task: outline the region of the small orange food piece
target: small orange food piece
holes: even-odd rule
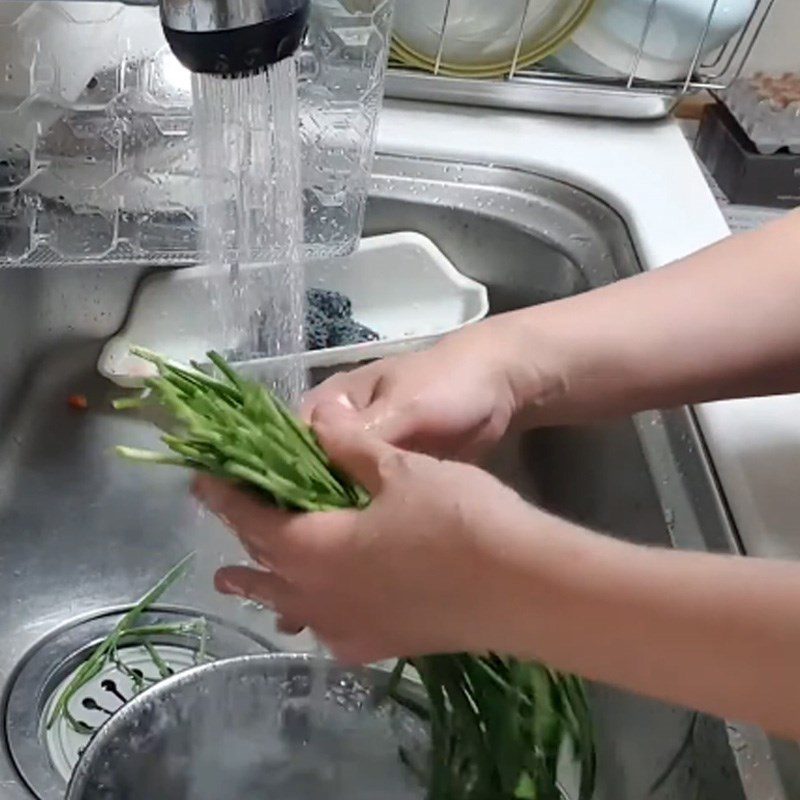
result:
[[[70,395],[68,399],[68,405],[73,409],[82,411],[88,409],[88,401],[86,396],[81,394]]]

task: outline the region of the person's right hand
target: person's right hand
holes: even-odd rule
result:
[[[572,542],[572,527],[525,503],[520,496],[477,467],[403,451],[367,433],[340,409],[328,406],[319,413],[315,431],[334,464],[368,492],[372,500],[366,509],[296,514],[270,508],[251,492],[207,476],[197,477],[195,495],[236,533],[256,565],[224,567],[214,577],[218,590],[261,603],[278,614],[280,631],[291,634],[308,625],[335,657],[349,664],[365,664],[392,658],[444,653],[500,651],[511,653],[531,630],[528,603],[554,604],[553,614],[559,611],[550,570],[564,568],[565,542]]]
[[[332,404],[342,405],[353,412],[358,423],[383,440],[400,447],[450,459],[471,460],[500,439],[508,428],[518,404],[512,376],[525,358],[507,325],[497,318],[462,330],[445,338],[430,350],[387,359],[331,378],[310,392],[304,401],[303,417],[313,424],[316,409]]]

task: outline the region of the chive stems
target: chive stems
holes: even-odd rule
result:
[[[569,746],[581,771],[580,800],[590,800],[594,790],[596,767],[595,743],[590,714],[582,682],[573,676],[562,675],[542,665],[491,654],[434,655],[411,660],[428,698],[424,711],[405,691],[399,665],[383,694],[408,709],[418,709],[431,734],[431,755],[425,770],[415,763],[414,771],[424,773],[429,800],[563,800],[557,774],[562,749]],[[336,471],[311,430],[268,390],[243,378],[217,353],[207,354],[218,375],[208,375],[196,365],[183,366],[139,347],[132,352],[156,366],[157,376],[147,380],[145,394],[137,399],[127,398],[114,403],[119,410],[152,406],[161,407],[170,413],[175,429],[161,437],[168,452],[153,452],[124,447],[116,448],[121,457],[142,463],[176,466],[207,472],[251,488],[279,507],[302,512],[367,507],[369,495]],[[86,676],[96,669],[110,648],[99,652],[85,666]],[[56,708],[54,715],[65,710],[69,695]]]

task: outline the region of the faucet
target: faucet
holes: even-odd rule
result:
[[[310,11],[310,0],[159,0],[162,24],[167,41],[178,60],[192,72],[233,78],[253,75],[290,56],[299,48],[305,33]]]

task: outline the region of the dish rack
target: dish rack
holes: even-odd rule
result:
[[[741,74],[776,0],[756,0],[744,27],[722,47],[708,56],[703,56],[714,16],[724,0],[713,0],[704,24],[696,30],[697,42],[689,67],[680,79],[667,81],[644,80],[637,75],[659,0],[650,0],[638,47],[631,60],[628,74],[619,78],[593,77],[547,68],[541,65],[525,67],[520,65],[526,21],[537,0],[525,0],[519,23],[519,37],[511,64],[505,75],[499,78],[475,78],[444,75],[441,65],[453,2],[447,0],[435,62],[431,70],[412,67],[396,58],[390,58],[386,89],[387,95],[402,99],[425,100],[492,107],[627,119],[657,119],[666,116],[686,96],[703,90],[715,93],[726,89]]]

